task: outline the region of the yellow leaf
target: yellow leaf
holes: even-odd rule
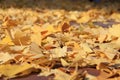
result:
[[[72,61],[76,62],[83,59],[84,57],[85,59],[87,54],[84,50],[80,50],[78,54],[76,54],[74,60]]]
[[[5,76],[9,78],[17,77],[16,76],[17,74],[22,73],[22,72],[27,70],[33,67],[31,66],[33,65],[31,65],[27,63],[24,63],[20,65],[14,65],[8,64],[0,65],[0,74]]]
[[[116,48],[120,49],[120,36],[117,40],[113,41],[114,45],[112,45]]]
[[[20,30],[17,30],[15,34],[14,33],[14,38],[13,42],[17,45],[25,45],[30,43],[30,35],[29,34],[24,32]]]
[[[36,34],[32,34],[31,37],[31,42],[33,42],[39,45],[41,45],[41,34],[39,33],[34,33]]]
[[[42,38],[46,37],[46,36],[55,32],[57,32],[57,28],[56,30],[53,25],[49,25],[47,24],[46,26],[42,27],[41,34],[42,32]]]
[[[89,21],[90,20],[90,16],[89,15],[85,15],[79,19],[78,22],[81,23],[85,23]]]
[[[55,69],[55,76],[54,80],[70,80],[70,75],[66,73],[59,70]]]
[[[48,30],[48,32],[55,32],[55,28],[51,25],[52,26],[49,26],[45,29]]]
[[[10,54],[6,52],[6,53],[1,52],[0,55],[0,64],[2,64],[14,58],[14,57],[10,55]]]
[[[14,44],[9,36],[7,36],[2,40],[1,39],[0,44],[3,44],[14,45]]]
[[[65,62],[65,60],[61,58],[61,64],[64,66],[68,66],[69,64],[69,62],[68,64],[66,60]]]
[[[31,43],[30,48],[30,53],[42,55],[40,56],[43,56],[42,51],[42,50],[39,46],[39,45],[35,43]]]
[[[120,24],[116,24],[118,25],[114,25],[110,28],[109,29],[109,35],[111,35],[116,37],[120,37]]]
[[[87,53],[93,52],[89,45],[86,43],[81,43],[80,45],[83,49],[84,51],[89,52]]]
[[[117,50],[114,49],[108,46],[105,50],[104,53],[109,59],[113,59],[117,53]]]
[[[118,21],[120,20],[120,14],[118,13],[114,13],[109,17]]]
[[[81,49],[79,44],[77,42],[73,41],[70,41],[66,42],[66,45],[73,45],[73,50],[77,51]]]
[[[67,46],[62,47],[64,48],[59,48],[61,47],[57,48],[51,50],[52,56],[53,58],[57,58],[66,56],[67,48]]]
[[[52,74],[54,74],[54,70],[44,70],[37,76],[46,76],[46,77]]]
[[[100,44],[99,46],[101,51],[106,55],[106,57],[110,58],[108,59],[113,59],[117,53],[117,50],[115,50],[113,45],[111,44]]]
[[[56,69],[53,69],[49,70],[44,70],[38,75],[41,76],[48,76],[52,74],[54,74],[55,75],[54,80],[71,80],[70,77],[70,75],[66,73],[61,71],[62,70]]]
[[[108,30],[104,30],[106,29],[100,27],[99,30],[98,41],[101,43],[106,40],[108,32]]]
[[[41,38],[42,40],[41,31],[41,27],[37,26],[32,27],[31,29],[33,33],[32,35],[31,33],[31,42],[33,42],[39,45],[41,45]]]
[[[41,30],[42,28],[38,26],[33,26],[35,27],[31,27],[31,30],[35,33],[41,32]]]
[[[0,42],[0,44],[3,44],[14,45],[14,43],[12,41],[11,37],[10,37],[8,32],[6,31],[5,30],[6,34],[5,38],[3,38]]]

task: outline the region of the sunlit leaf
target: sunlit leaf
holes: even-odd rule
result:
[[[0,64],[2,64],[10,60],[14,59],[14,56],[9,54],[10,53],[6,53],[2,52],[0,54]]]
[[[61,58],[61,64],[64,66],[68,66],[70,64],[68,62]]]
[[[117,37],[120,37],[120,32],[119,34],[120,26],[118,23],[117,25],[113,25],[110,29],[109,27],[109,34]]]
[[[14,45],[14,44],[8,32],[6,31],[5,30],[6,34],[5,38],[3,38],[0,42],[0,44],[3,44]]]
[[[52,48],[51,53],[52,57],[55,58],[63,57],[67,55],[66,53],[67,51],[67,46],[62,47],[64,48],[59,48],[61,47],[53,49]]]
[[[17,65],[6,64],[4,65],[0,65],[0,74],[5,76],[9,78],[17,77],[16,76],[17,74],[22,73],[22,72],[31,68],[32,68],[32,65],[31,65],[27,63],[23,63],[25,64]]]
[[[89,52],[87,53],[93,52],[89,45],[87,43],[83,43],[79,45],[83,48],[84,51]]]

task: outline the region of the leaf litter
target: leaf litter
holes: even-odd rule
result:
[[[115,7],[109,6],[107,6],[109,10],[106,13],[106,7],[99,10],[95,9],[91,9],[86,11],[70,11],[62,9],[58,10],[45,9],[40,11],[36,9],[37,10],[26,9],[26,10],[14,8],[10,8],[5,10],[1,9],[0,10],[0,22],[1,20],[0,27],[0,77],[3,77],[4,79],[8,79],[27,75],[32,74],[30,73],[35,72],[39,73],[38,76],[48,76],[52,75],[54,76],[54,80],[88,80],[111,80],[120,79],[120,34],[119,32],[120,28],[119,19],[120,21],[119,13],[114,12],[111,14],[107,14]],[[112,24],[108,25],[108,20],[114,20]],[[100,72],[100,74],[98,75],[94,75],[95,72]],[[91,6],[87,6],[83,5],[87,8]],[[82,5],[80,5],[80,9]]]

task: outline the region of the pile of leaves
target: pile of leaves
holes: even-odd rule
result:
[[[96,10],[98,9],[91,9],[87,11],[78,11],[56,10],[51,10],[47,9],[43,10],[36,10],[34,11],[30,9],[22,9],[10,8],[5,10],[1,9],[0,10],[0,77],[2,77],[6,79],[18,77],[27,75],[33,72],[37,72],[39,77],[40,76],[54,76],[54,80],[81,80],[85,79],[94,80],[103,80],[110,79],[108,80],[120,79],[120,32],[119,34],[120,26],[120,14],[116,12],[108,13],[114,8],[110,8],[110,10],[106,12],[105,13],[106,8],[104,9]]]

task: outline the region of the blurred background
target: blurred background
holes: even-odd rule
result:
[[[114,8],[114,10],[119,11],[120,11],[119,6],[120,0],[0,0],[0,8],[4,8],[4,9],[12,7],[17,8],[24,8],[39,9],[58,9],[73,10],[81,10],[79,11],[84,10],[88,10],[92,8],[98,8],[96,9],[107,8],[109,9],[110,8]]]

